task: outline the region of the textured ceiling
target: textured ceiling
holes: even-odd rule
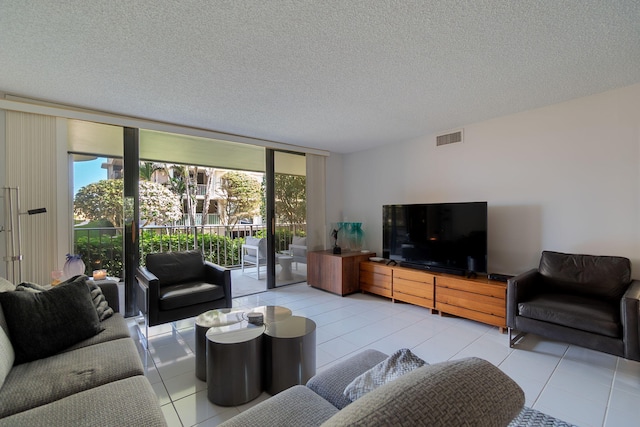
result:
[[[640,1],[560,1],[556,0],[512,1],[483,0],[413,1],[367,0],[363,1],[153,0],[33,0],[0,0],[0,92],[104,111],[344,153],[441,132],[486,119],[546,105],[640,82]]]

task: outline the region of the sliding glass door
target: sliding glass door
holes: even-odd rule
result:
[[[136,174],[129,179],[137,180],[139,217],[136,229],[139,245],[135,259],[143,264],[146,254],[150,252],[201,249],[207,260],[232,269],[234,296],[259,292],[271,287],[306,281],[306,162],[304,155],[270,150],[257,146],[135,128],[138,148],[133,155],[125,149],[124,128],[69,119],[69,151],[78,167],[82,160],[93,159],[101,180],[114,182],[123,178],[126,164],[133,166]],[[92,267],[108,267],[108,276],[124,278],[126,268],[122,261],[133,259],[111,246],[101,245],[100,250],[85,254]],[[118,220],[110,220],[110,230],[76,230],[76,251],[92,248],[89,237],[97,233],[103,237],[112,234],[119,237],[106,240],[110,242],[122,241],[123,227]],[[263,250],[251,263],[246,248],[257,243]],[[89,224],[86,217],[76,219],[81,227],[100,225],[99,218]],[[272,207],[272,229],[270,234],[267,225],[267,205]],[[268,179],[267,152],[271,155],[272,174]],[[125,206],[124,191],[118,205]],[[86,244],[77,238],[85,235]],[[75,173],[77,179],[80,175],[79,166]]]
[[[282,152],[274,152],[274,202],[275,220],[274,245],[276,269],[275,285],[279,286],[306,281],[306,160],[304,155]]]

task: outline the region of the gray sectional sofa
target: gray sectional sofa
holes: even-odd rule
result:
[[[16,323],[8,317],[17,304],[14,295],[28,291],[7,289],[7,281],[0,279],[5,287],[0,294],[0,368],[0,426],[165,426],[166,423],[151,385],[144,375],[143,365],[125,320],[118,311],[119,307],[117,286],[115,282],[109,282],[99,285],[103,295],[102,310],[112,308],[114,313],[97,324],[98,332],[46,357],[29,360],[34,357],[25,356],[15,343],[25,337],[16,337]],[[67,317],[77,316],[78,309],[69,303],[68,309],[64,304],[60,307]],[[72,336],[74,329],[84,322],[67,322],[64,327],[67,336]],[[37,323],[42,312],[34,310],[24,322]],[[101,293],[89,291],[89,298]],[[28,323],[25,329],[35,326]],[[56,331],[45,332],[55,335]],[[60,293],[57,289],[53,296]]]
[[[419,367],[370,391],[353,401],[346,397],[344,391],[355,383],[354,379],[390,360],[387,355],[375,350],[366,350],[323,371],[310,379],[306,385],[297,385],[267,399],[223,423],[220,427],[340,426],[389,426],[393,425],[420,426],[534,426],[565,427],[569,424],[524,406],[524,393],[516,383],[499,369],[487,361],[477,358],[468,358]]]

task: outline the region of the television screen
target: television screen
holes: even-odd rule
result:
[[[487,259],[487,202],[466,202],[458,203],[383,205],[383,257],[394,260],[405,266],[455,274],[486,273]]]

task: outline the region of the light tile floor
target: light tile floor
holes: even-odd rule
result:
[[[244,272],[239,268],[231,269],[232,289],[232,294],[233,298],[263,292],[267,289],[266,267],[261,267],[261,279],[257,279],[257,271],[255,267],[247,267]],[[285,286],[292,284],[306,282],[307,273],[306,264],[302,263],[293,263],[291,276],[285,280],[281,279],[279,274],[281,270],[280,266],[276,264],[276,287]]]
[[[516,349],[509,348],[507,335],[499,333],[497,328],[464,319],[433,314],[426,309],[370,295],[358,294],[342,297],[311,288],[304,283],[275,289],[267,292],[235,298],[234,307],[253,307],[263,305],[280,305],[290,308],[294,314],[309,317],[317,323],[317,370],[322,371],[337,362],[367,348],[373,348],[389,354],[400,348],[409,348],[417,355],[430,363],[472,356],[484,358],[500,368],[514,379],[526,393],[526,405],[582,427],[597,426],[616,427],[640,425],[640,363],[570,345],[543,339],[529,334]],[[150,348],[146,352],[138,342],[140,354],[169,426],[214,426],[269,397],[265,392],[256,400],[240,407],[221,407],[211,404],[207,399],[206,383],[195,379],[194,333],[193,318],[175,323],[175,329],[168,325],[150,328]]]

